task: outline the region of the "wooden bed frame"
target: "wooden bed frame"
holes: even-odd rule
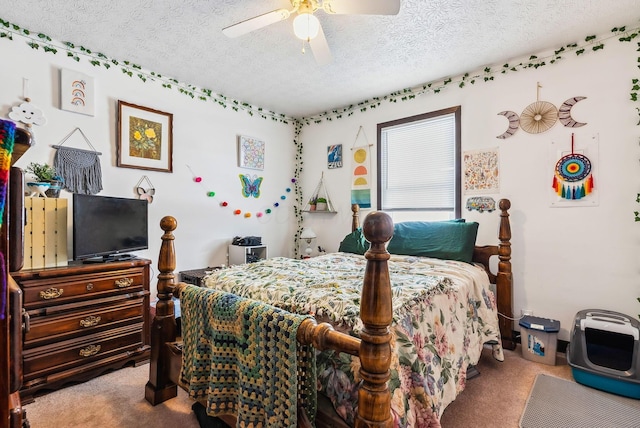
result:
[[[326,323],[318,324],[312,319],[305,320],[298,329],[297,339],[300,343],[311,344],[319,350],[332,349],[359,357],[361,361],[360,376],[363,380],[359,392],[355,427],[392,427],[390,394],[387,384],[391,359],[390,330],[392,319],[391,289],[387,262],[390,256],[384,244],[391,239],[393,232],[393,223],[390,217],[382,212],[373,212],[366,216],[362,229],[365,237],[372,245],[365,255],[367,262],[363,283],[360,314],[364,327],[360,339],[335,331],[331,325]],[[176,266],[173,231],[177,228],[176,218],[168,216],[161,219],[160,226],[164,232],[158,262],[157,304],[155,316],[151,328],[151,349],[150,376],[145,388],[145,399],[154,406],[176,396],[181,362],[181,356],[175,345],[177,339],[173,297],[179,297],[180,291],[186,284],[176,284],[174,271]],[[509,216],[510,201],[502,198],[499,202],[500,214],[500,224],[498,233],[499,245],[476,246],[473,259],[484,266],[488,273],[491,283],[496,285],[500,329],[503,348],[514,349],[512,302],[511,235]],[[359,227],[359,210],[356,204],[353,208],[352,231]],[[493,255],[499,257],[497,274],[491,273],[489,261]],[[302,416],[305,412],[299,412],[298,426],[311,427],[311,423]],[[235,426],[235,417],[219,417],[230,426]],[[319,407],[319,414],[316,421],[318,427],[323,426]]]

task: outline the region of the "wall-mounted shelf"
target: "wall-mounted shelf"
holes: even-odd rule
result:
[[[302,211],[312,213],[336,213],[336,212],[326,190],[324,182],[324,173],[322,173],[320,181],[313,192],[311,197]]]

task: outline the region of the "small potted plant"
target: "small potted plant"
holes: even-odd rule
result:
[[[40,163],[32,162],[26,167],[26,172],[32,175],[36,179],[26,184],[31,188],[32,192],[47,197],[58,197],[62,186],[62,178],[57,174],[55,169],[46,163]]]
[[[311,211],[315,211],[317,207],[317,196],[313,196],[309,201],[309,210]]]
[[[316,210],[319,211],[326,211],[327,209],[327,202],[326,198],[320,197],[316,199]]]

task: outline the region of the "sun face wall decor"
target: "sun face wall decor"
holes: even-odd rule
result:
[[[520,127],[526,132],[532,134],[536,134],[544,132],[550,129],[559,121],[566,127],[575,128],[584,126],[586,123],[576,121],[571,115],[571,110],[576,103],[587,98],[582,96],[572,97],[563,102],[559,109],[553,104],[547,101],[539,101],[539,93],[540,85],[538,82],[537,87],[537,101],[528,105],[520,115],[511,110],[503,111],[497,114],[506,117],[509,121],[507,130],[495,138],[504,139],[511,137]]]

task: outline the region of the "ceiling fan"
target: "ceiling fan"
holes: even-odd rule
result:
[[[290,0],[293,9],[278,9],[240,22],[224,28],[222,31],[227,37],[234,38],[287,19],[293,14],[297,14],[293,21],[293,27],[295,35],[302,40],[308,42],[316,61],[320,66],[331,62],[332,57],[321,25],[314,13],[320,9],[329,14],[358,14],[381,15],[397,15],[400,7],[400,0]]]

